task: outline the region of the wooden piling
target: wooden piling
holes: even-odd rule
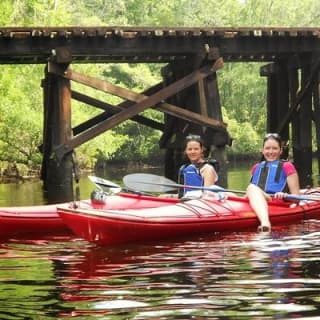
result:
[[[44,122],[43,137],[44,137],[42,150],[43,154],[43,160],[42,164],[41,177],[43,181],[43,188],[47,193],[48,201],[52,203],[57,202],[61,202],[73,200],[73,169],[72,154],[68,153],[59,161],[55,154],[55,148],[60,145],[66,143],[72,137],[71,124],[71,98],[70,81],[49,73],[46,67],[45,74],[45,78],[43,81],[44,103]]]

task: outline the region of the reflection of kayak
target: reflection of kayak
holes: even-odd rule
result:
[[[213,198],[192,200],[155,208],[112,210],[95,209],[89,204],[74,208],[66,206],[58,206],[58,212],[63,220],[73,231],[77,235],[87,240],[101,245],[160,239],[166,239],[179,236],[226,231],[236,231],[251,228],[257,228],[258,221],[247,200],[241,197],[229,196],[228,199],[220,201]],[[270,217],[272,224],[285,224],[291,221],[295,221],[309,218],[320,217],[320,200],[301,205],[283,201],[276,200],[269,203]]]
[[[41,234],[68,232],[70,233],[70,229],[65,224],[57,213],[57,206],[66,205],[70,206],[69,202],[65,204],[39,205],[35,206],[4,207],[0,208],[0,237],[4,237],[10,235],[18,235],[34,233]],[[132,208],[148,208],[158,206],[162,206],[178,202],[178,199],[164,198],[126,193],[122,193],[118,195],[108,196],[104,197],[103,201],[92,200],[94,201],[86,200],[70,204],[73,206],[88,206],[94,209],[116,209],[118,210]]]

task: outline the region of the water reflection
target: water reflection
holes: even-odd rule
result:
[[[39,238],[13,238],[0,241],[0,319],[178,319],[194,318],[199,319],[315,319],[319,317],[320,301],[320,220],[310,220],[305,222],[284,226],[275,226],[271,235],[263,235],[252,232],[217,234],[200,237],[123,246],[98,247],[74,236],[43,236]],[[39,204],[36,192],[30,197],[31,189],[25,189],[29,194],[16,196],[21,205]],[[84,177],[80,182],[81,199],[88,198],[94,186]],[[229,178],[230,188],[244,189],[246,181],[242,185],[236,182],[237,176]],[[117,181],[111,177],[105,176],[109,180]],[[6,200],[1,197],[3,206]],[[14,200],[12,195],[9,202]]]
[[[214,319],[239,318],[248,319],[310,317],[316,316],[320,306],[319,254],[320,242],[319,221],[310,221],[306,224],[300,224],[277,228],[270,236],[262,236],[252,232],[221,234],[176,241],[166,241],[137,245],[105,247],[98,247],[75,237],[50,237],[34,240],[20,240],[12,239],[0,245],[0,318],[21,319],[36,318],[47,319],[76,317],[82,319],[110,318],[115,319],[135,319],[210,318]]]
[[[176,242],[165,242],[138,245],[111,247],[97,247],[78,240],[62,246],[62,251],[54,257],[55,274],[59,280],[60,298],[68,311],[63,310],[59,313],[59,317],[81,316],[87,319],[96,316],[110,316],[121,319],[170,319],[174,317],[207,317],[218,319],[240,317],[255,319],[267,318],[271,316],[276,318],[311,317],[316,315],[320,305],[319,255],[320,245],[319,220],[308,224],[308,232],[299,225],[280,228],[269,237],[262,238],[255,233],[234,233],[226,235],[213,235],[208,237]]]
[[[54,238],[49,240],[45,239],[30,240],[12,239],[5,243],[0,243],[0,319],[54,319],[55,315],[63,308],[59,301],[59,290],[54,272],[54,266],[51,257],[58,247],[58,242],[56,242],[54,247],[47,246]],[[67,238],[57,238],[57,241],[64,240]]]

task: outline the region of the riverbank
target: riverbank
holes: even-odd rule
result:
[[[126,160],[118,159],[99,161],[95,164],[94,168],[80,168],[80,175],[87,174],[91,172],[101,173],[102,176],[106,172],[115,170],[123,172],[125,174],[132,172],[145,171],[158,169],[157,171],[161,172],[163,165],[163,158],[157,157],[152,157],[154,158],[133,161],[131,160]],[[34,165],[30,167],[24,164],[5,162],[0,162],[0,184],[15,183],[23,183],[29,181],[40,181],[41,167]],[[229,155],[228,164],[233,168],[236,166],[242,167],[250,161],[252,163],[257,160],[258,155]]]

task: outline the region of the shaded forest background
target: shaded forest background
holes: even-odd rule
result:
[[[320,0],[215,0],[166,0],[162,1],[142,0],[119,0],[115,1],[97,0],[2,0],[0,7],[0,25],[4,27],[16,26],[162,26],[197,27],[201,26],[222,27],[267,27],[271,26],[284,27],[316,27],[320,23]],[[41,82],[44,76],[44,65],[0,65],[0,165],[2,169],[9,164],[16,163],[21,172],[39,169],[42,157],[38,147],[42,143],[43,109],[43,100]],[[228,129],[233,139],[233,146],[227,149],[230,156],[256,153],[260,150],[261,139],[265,133],[266,117],[266,78],[259,76],[260,63],[225,63],[224,68],[218,71],[218,80],[223,110],[223,120],[228,123]],[[126,122],[83,145],[77,149],[77,159],[81,168],[93,168],[97,160],[105,159],[110,160],[134,161],[158,158],[162,152],[157,144],[162,133],[131,121]],[[74,70],[90,75],[139,92],[161,81],[160,71],[163,65],[159,64],[71,64]],[[72,105],[73,127],[100,112],[96,109],[73,100]],[[109,96],[72,83],[75,89],[112,104],[121,103],[120,99],[113,96]],[[163,118],[162,113],[148,109],[144,114],[159,121]]]

